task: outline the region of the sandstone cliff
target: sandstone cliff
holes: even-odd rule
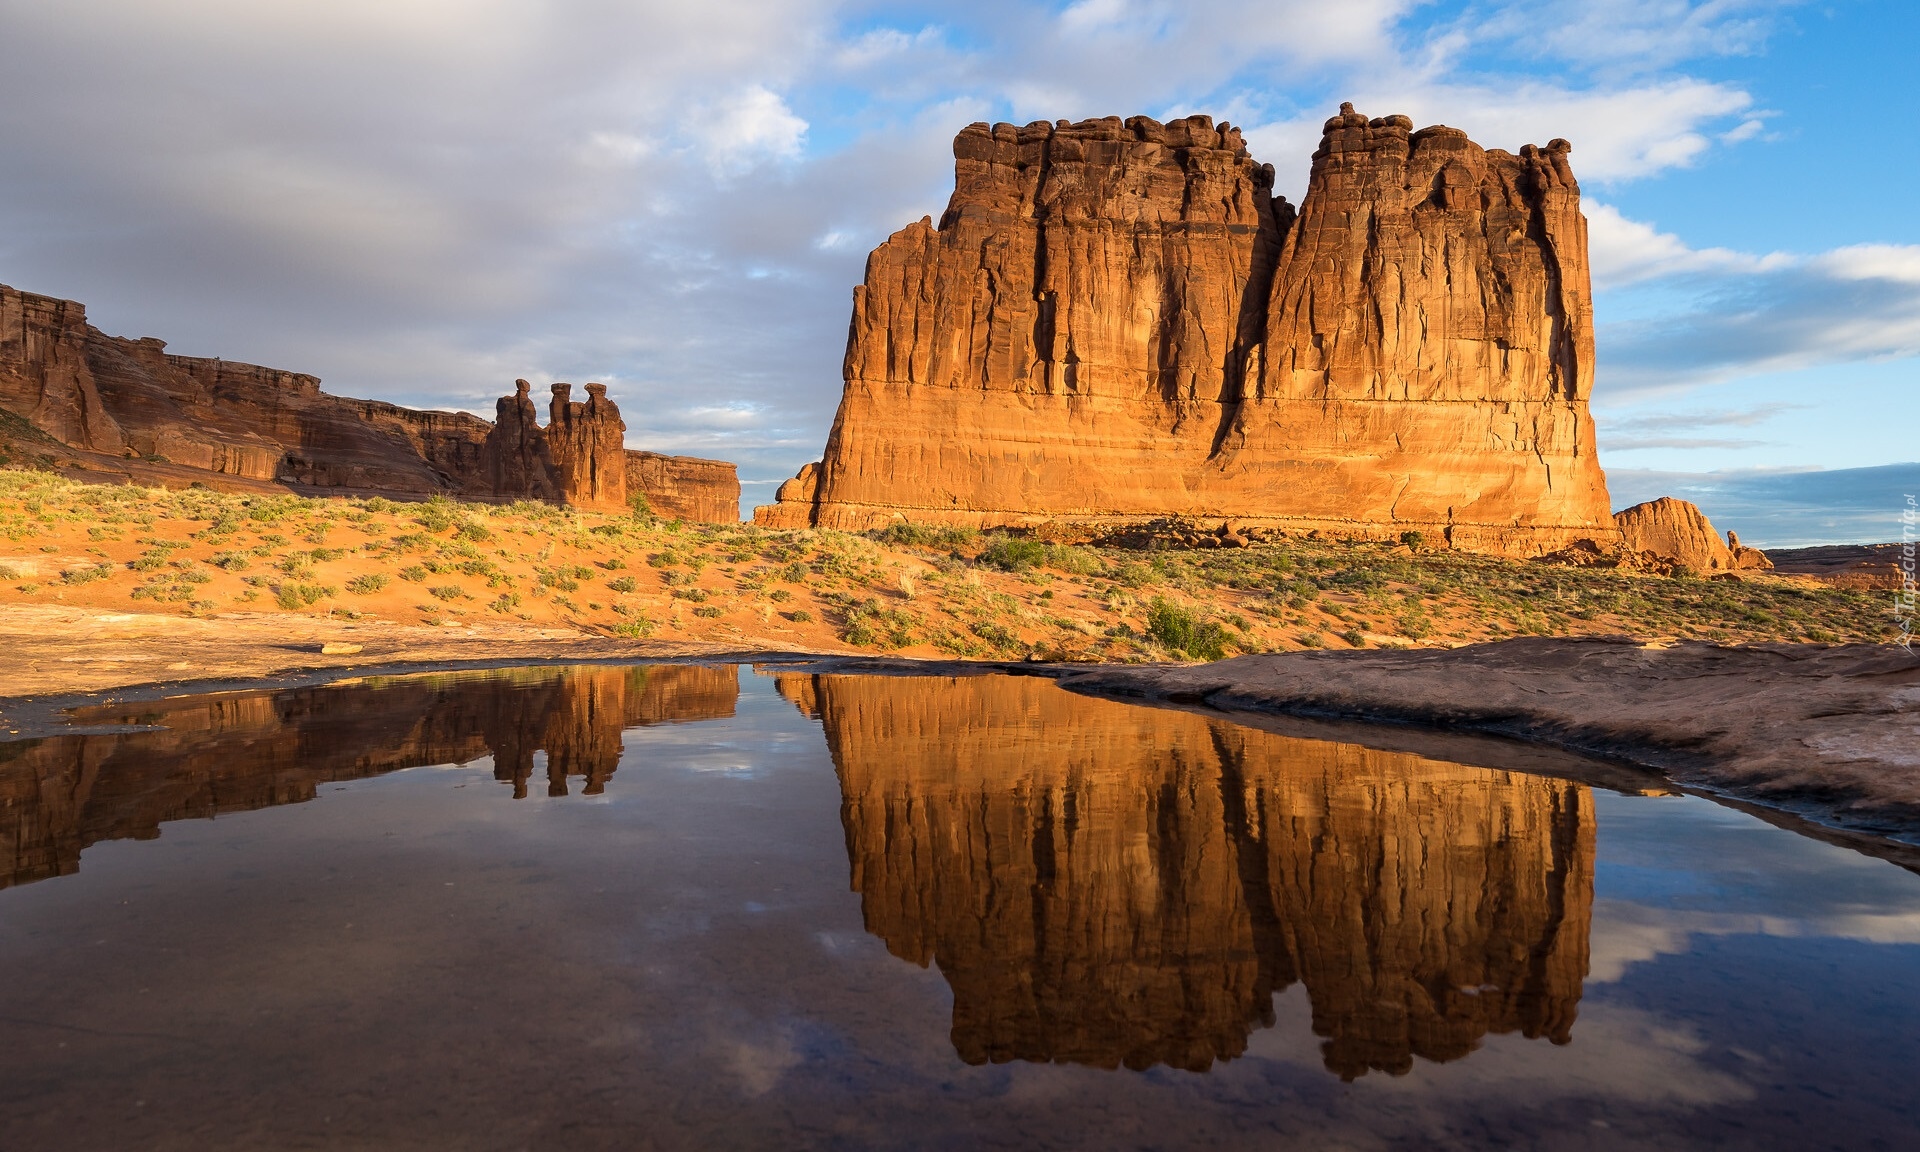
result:
[[[1736,534],[1730,531],[1723,543],[1709,520],[1695,504],[1671,497],[1663,497],[1622,510],[1613,517],[1626,547],[1662,556],[1699,572],[1772,569],[1773,565],[1762,551],[1741,545]]]
[[[485,455],[494,426],[464,413],[425,411],[325,394],[314,376],[222,360],[169,355],[160,340],[111,338],[87,323],[83,305],[0,287],[0,404],[77,451],[74,462],[89,473],[181,485],[195,481],[240,488],[284,487],[311,493],[376,493],[404,497],[448,493],[477,499],[529,496],[603,509],[624,509],[633,476],[643,481],[638,490],[687,519],[737,520],[739,488],[731,464],[626,450],[618,438],[623,426],[603,390],[583,404],[569,403],[560,421],[563,454],[550,462],[560,479],[548,489],[499,486],[500,471]]]
[[[1272,169],[1251,159],[1237,130],[1202,117],[969,126],[955,139],[956,189],[937,229],[926,219],[895,234],[871,255],[855,301],[844,367],[845,393],[823,459],[781,488],[777,504],[755,511],[761,524],[866,528],[896,519],[986,525],[1178,515],[1229,516],[1259,524],[1385,537],[1413,528],[1457,546],[1526,554],[1613,532],[1587,408],[1593,357],[1585,230],[1563,140],[1516,155],[1482,149],[1451,128],[1414,131],[1403,116],[1370,121],[1347,108],[1329,121],[1300,213],[1271,193]]]
[[[1200,1069],[1242,1053],[1252,1030],[1272,1023],[1272,995],[1304,983],[1327,1066],[1344,1078],[1466,1056],[1489,1031],[1568,1041],[1587,969],[1595,826],[1588,790],[1578,784],[1262,733],[1184,712],[1146,709],[1066,694],[1043,682],[1005,677],[923,680],[786,675],[780,692],[822,720],[840,782],[852,880],[867,926],[901,959],[937,966],[953,989],[952,1044],[968,1063],[1026,1060]]]
[[[601,793],[620,762],[622,728],[733,716],[738,672],[732,667],[671,666],[650,668],[533,669],[478,678],[452,676],[409,677],[381,690],[342,686],[142,705],[131,715],[107,706],[82,711],[84,722],[159,724],[155,731],[107,735],[74,735],[0,746],[0,888],[75,872],[86,847],[101,840],[156,837],[166,821],[208,817],[312,799],[321,783],[365,778],[413,766],[466,762],[492,754],[495,777],[526,797],[536,751],[547,751],[547,794],[566,795],[570,778],[582,778],[584,794]]]

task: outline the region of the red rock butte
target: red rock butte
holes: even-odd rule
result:
[[[686,519],[732,523],[739,518],[739,483],[732,463],[625,449],[620,415],[600,384],[589,384],[586,403],[570,401],[568,385],[556,385],[549,427],[539,428],[523,381],[517,396],[500,402],[500,426],[461,412],[427,411],[325,394],[314,376],[230,361],[167,354],[162,340],[111,338],[88,323],[83,304],[0,287],[0,406],[74,451],[64,464],[81,477],[180,486],[195,482],[232,490],[288,490],[317,495],[361,494],[421,498],[440,493],[483,500],[527,497],[604,510],[625,510],[631,495],[642,494],[656,513]]]
[[[926,218],[896,233],[872,253],[855,297],[843,373],[846,387],[822,460],[801,470],[755,518],[765,526],[866,529],[901,520],[994,527],[1057,519],[1099,522],[1183,513],[1373,539],[1413,530],[1462,548],[1528,556],[1580,539],[1617,540],[1588,408],[1594,357],[1586,229],[1565,140],[1512,153],[1483,149],[1452,127],[1414,129],[1403,115],[1369,120],[1346,105],[1327,124],[1300,210],[1272,194],[1273,167],[1253,161],[1238,130],[1200,115],[1161,124],[1145,117],[969,126],[955,138],[955,191],[937,228]]]

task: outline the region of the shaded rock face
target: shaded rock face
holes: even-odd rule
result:
[[[1663,497],[1624,509],[1613,516],[1625,546],[1657,555],[1700,572],[1772,569],[1773,565],[1762,551],[1739,544],[1737,535],[1730,530],[1724,543],[1709,520],[1695,504],[1672,497]]]
[[[1453,128],[1412,129],[1404,116],[1369,121],[1347,107],[1328,123],[1300,213],[1271,193],[1272,167],[1253,162],[1236,130],[1197,116],[1163,125],[1144,118],[967,127],[955,141],[956,189],[937,230],[926,219],[895,234],[873,253],[855,299],[844,371],[846,391],[823,457],[755,515],[762,524],[871,528],[895,519],[986,525],[1178,515],[1240,518],[1267,525],[1387,537],[1412,528],[1462,547],[1526,555],[1612,532],[1587,406],[1594,357],[1585,228],[1564,140],[1516,154],[1481,149]]]
[[[652,513],[671,519],[720,523],[738,522],[741,487],[733,463],[631,450],[624,453],[627,492],[644,495]]]
[[[545,794],[562,797],[577,778],[585,795],[603,792],[622,755],[621,731],[628,727],[733,716],[739,686],[735,667],[670,666],[649,668],[530,669],[480,680],[443,676],[414,677],[377,691],[341,686],[142,705],[130,713],[110,706],[83,710],[83,722],[158,724],[163,730],[116,735],[64,736],[0,746],[0,889],[77,871],[83,849],[102,840],[155,837],[167,820],[210,817],[314,799],[319,784],[370,777],[412,766],[466,762],[492,754],[495,777],[526,797],[537,751],[546,751]]]
[[[1266,734],[1182,712],[1145,709],[1070,695],[1025,678],[904,679],[784,675],[779,691],[823,724],[841,785],[852,881],[867,925],[901,959],[938,966],[954,992],[952,1044],[968,1063],[1022,1060],[1197,1069],[1244,1053],[1251,1030],[1273,1023],[1272,996],[1304,983],[1327,1067],[1344,1078],[1464,1057],[1491,1031],[1569,1041],[1587,968],[1594,850],[1592,802],[1584,785]]]
[[[531,403],[502,405],[501,416],[513,423],[500,444],[493,443],[496,427],[465,413],[427,411],[325,394],[314,376],[215,359],[169,355],[160,340],[110,338],[87,323],[83,305],[0,287],[0,404],[80,453],[74,462],[87,473],[178,485],[196,481],[250,490],[276,486],[322,494],[354,493],[422,497],[442,492],[480,499],[527,496],[607,509],[624,509],[633,467],[621,442],[618,410],[591,386],[586,404],[564,402],[562,460],[542,455],[525,430],[538,430]],[[660,502],[687,518],[738,520],[738,485],[731,463],[643,453],[639,476],[659,486]]]

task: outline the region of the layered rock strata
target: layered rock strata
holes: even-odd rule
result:
[[[780,692],[822,722],[840,781],[851,877],[867,926],[899,958],[937,966],[953,989],[952,1044],[968,1063],[1022,1060],[1201,1069],[1243,1053],[1252,1029],[1273,1024],[1273,995],[1303,983],[1327,1068],[1345,1078],[1467,1056],[1490,1031],[1569,1041],[1588,965],[1595,817],[1584,785],[1269,734],[1183,712],[1147,709],[1072,696],[1028,678],[911,679],[786,675]]]
[[[346,685],[140,705],[135,715],[104,708],[84,710],[83,723],[156,725],[154,731],[64,736],[0,746],[0,888],[76,872],[84,849],[102,840],[157,837],[161,824],[311,800],[322,783],[365,778],[404,768],[493,757],[494,777],[526,797],[537,751],[546,751],[545,792],[565,796],[576,778],[585,794],[602,793],[620,763],[623,728],[733,716],[738,687],[735,667],[669,666],[650,668],[530,669],[483,678],[432,676],[405,679],[376,691]]]
[[[504,456],[488,448],[498,428],[465,413],[426,411],[324,394],[316,377],[261,366],[168,354],[161,340],[111,338],[87,323],[83,305],[0,287],[0,405],[76,451],[72,463],[91,473],[162,483],[202,482],[237,488],[279,487],[314,493],[377,493],[408,498],[444,493],[479,499],[531,496],[604,509],[623,509],[635,478],[650,501],[684,518],[737,521],[739,488],[732,465],[723,462],[627,451],[618,438],[625,427],[602,389],[583,404],[563,399],[559,456],[528,455],[523,435]],[[538,423],[514,405],[511,415],[522,431]],[[528,479],[543,467],[549,484]]]
[[[1626,548],[1655,554],[1700,573],[1745,570],[1770,570],[1774,565],[1761,550],[1739,544],[1738,535],[1729,530],[1724,543],[1707,517],[1695,504],[1672,497],[1664,497],[1629,507],[1613,515]]]
[[[941,221],[910,224],[874,251],[854,297],[841,404],[822,460],[787,483],[755,519],[770,526],[875,527],[896,519],[982,525],[1191,515],[1379,538],[1410,530],[1462,547],[1526,555],[1613,532],[1588,409],[1594,352],[1585,229],[1564,140],[1511,153],[1483,149],[1452,128],[1414,130],[1405,116],[1369,120],[1346,107],[1327,124],[1300,213],[1272,193],[1272,168],[1251,159],[1237,130],[1200,115],[1162,124],[1143,118],[967,127],[955,140],[956,188]]]

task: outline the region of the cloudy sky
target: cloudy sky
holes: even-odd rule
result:
[[[627,418],[632,446],[739,460],[749,504],[819,451],[836,402],[849,301],[867,251],[898,226],[942,209],[951,180],[950,137],[968,121],[1206,112],[1239,124],[1297,202],[1320,124],[1340,103],[1458,126],[1492,148],[1570,138],[1591,224],[1601,346],[1597,400],[1604,462],[1622,494],[1686,486],[1713,513],[1721,491],[1772,492],[1782,474],[1828,469],[1808,515],[1774,517],[1770,542],[1898,536],[1898,510],[1920,457],[1920,162],[1912,145],[1920,88],[1912,77],[1920,7],[1909,0],[1488,0],[1290,0],[933,4],[747,0],[0,0],[0,283],[82,300],[110,333],[164,336],[174,350],[315,372],[332,392],[484,412],[515,377],[607,381]]]

